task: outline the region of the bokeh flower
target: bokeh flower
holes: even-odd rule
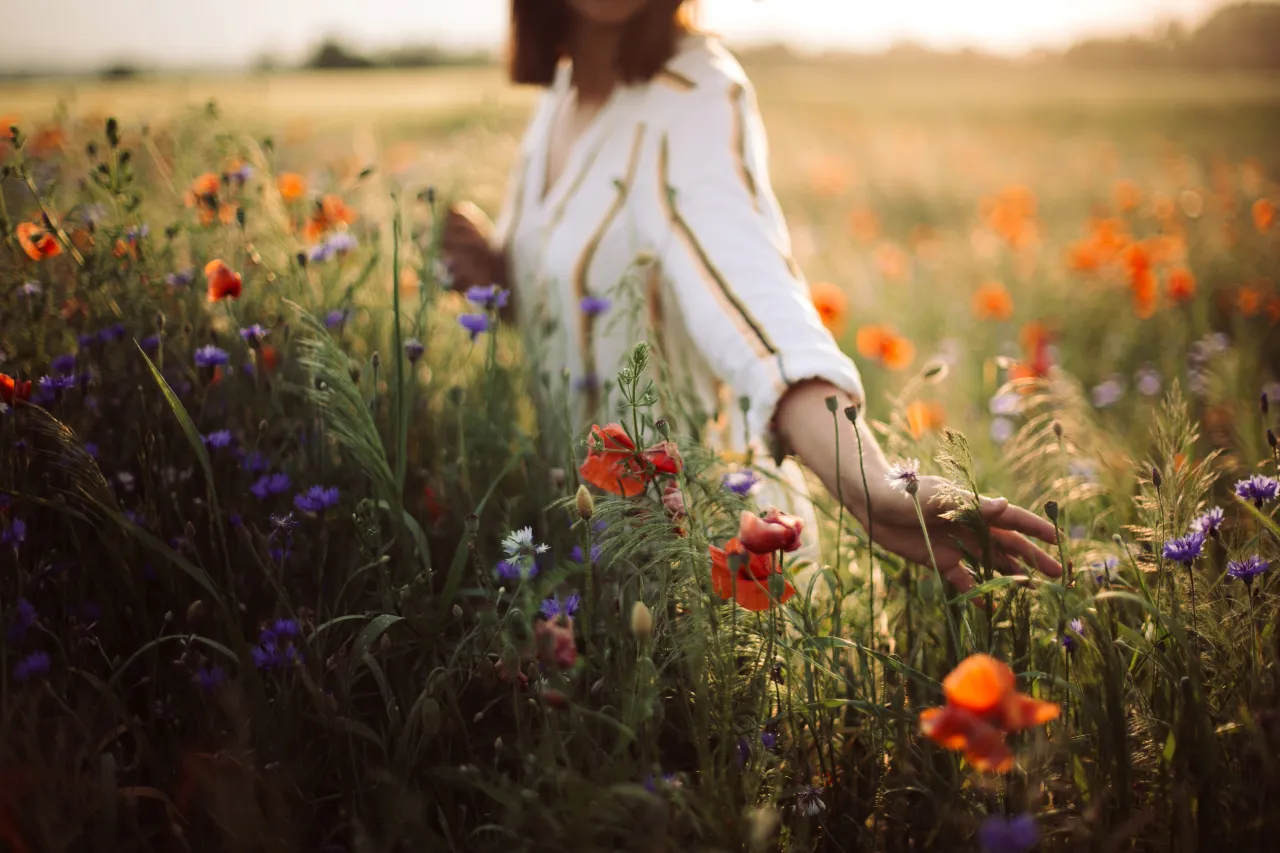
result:
[[[890,370],[901,370],[910,365],[915,356],[915,348],[911,342],[887,326],[881,325],[862,326],[856,333],[856,344],[858,352],[864,357],[881,363]]]
[[[30,222],[23,222],[16,227],[16,236],[21,247],[31,260],[38,261],[57,256],[62,253],[62,247],[52,231],[43,224]]]
[[[340,499],[340,493],[338,487],[326,487],[317,485],[311,487],[306,491],[295,495],[294,502],[295,507],[304,512],[319,513],[327,509],[337,506]]]
[[[226,674],[224,670],[221,666],[214,665],[210,667],[202,667],[197,669],[194,676],[195,681],[202,691],[209,693],[213,692],[226,680]]]
[[[834,335],[838,337],[843,333],[847,321],[848,305],[848,297],[845,291],[837,285],[824,281],[818,281],[810,284],[810,298],[824,326]]]
[[[1178,266],[1168,272],[1166,283],[1166,292],[1173,301],[1179,303],[1190,301],[1196,295],[1196,279],[1193,273],[1186,267]]]
[[[1013,299],[1003,284],[993,281],[982,284],[973,295],[972,304],[972,311],[979,320],[993,320],[1004,321],[1010,319],[1013,314]]]
[[[459,324],[470,333],[472,343],[483,333],[489,330],[491,326],[490,318],[488,314],[471,313],[463,313],[458,318]]]
[[[15,666],[13,672],[14,680],[21,683],[49,673],[51,669],[51,658],[47,652],[36,651],[21,659]]]
[[[992,815],[985,820],[979,830],[979,842],[986,853],[1027,853],[1039,843],[1039,829],[1034,816],[1028,813],[1008,818],[998,815]]]
[[[197,349],[194,354],[194,361],[197,366],[205,368],[220,367],[229,364],[229,356],[227,352],[213,345],[207,345]]]
[[[466,300],[482,308],[489,309],[502,309],[508,305],[510,292],[494,284],[479,286],[474,286],[467,289],[465,293]]]
[[[757,472],[751,469],[744,469],[727,473],[722,477],[722,486],[728,491],[741,497],[747,496],[757,484],[761,482],[761,477]]]
[[[277,188],[283,200],[287,203],[291,203],[301,198],[307,192],[307,183],[301,175],[291,172],[281,173],[277,178]]]
[[[613,303],[606,298],[587,295],[582,298],[579,305],[580,309],[585,316],[593,318],[598,316],[608,311]],[[467,296],[470,300],[470,291]]]
[[[208,298],[211,303],[225,299],[239,299],[242,291],[242,277],[230,269],[225,262],[220,259],[215,259],[208,262],[203,270],[208,284]]]
[[[908,430],[913,438],[920,439],[926,435],[941,430],[946,422],[946,411],[942,404],[935,401],[915,400],[908,404],[904,409]]]

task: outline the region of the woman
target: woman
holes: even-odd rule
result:
[[[858,372],[821,323],[790,252],[788,231],[769,184],[765,135],[742,67],[715,41],[692,30],[683,0],[512,0],[512,82],[546,86],[513,170],[504,209],[496,228],[471,204],[451,209],[444,235],[445,255],[457,286],[510,285],[529,349],[544,377],[567,373],[575,431],[616,410],[615,391],[599,378],[614,375],[635,340],[651,340],[666,371],[661,386],[679,390],[722,429],[700,437],[724,449],[787,446],[865,524],[871,518],[878,544],[916,563],[929,565],[928,549],[912,502],[886,480],[890,467],[862,417],[854,425],[841,416],[837,427],[825,400],[835,395],[840,409],[864,403]],[[1062,567],[1026,537],[1054,541],[1054,526],[1001,498],[983,498],[982,513],[992,530],[1000,569],[1021,572],[1020,563],[1057,577]],[[940,570],[961,591],[975,585],[958,543],[980,554],[971,532],[942,518],[944,508],[933,500],[944,483],[936,477],[921,477],[918,492]],[[803,488],[793,462],[779,468],[782,481]],[[866,489],[858,458],[856,428],[865,451]]]

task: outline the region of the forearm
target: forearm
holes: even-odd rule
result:
[[[815,380],[792,387],[779,403],[775,418],[775,426],[794,452],[818,477],[833,495],[841,495],[847,508],[865,524],[867,516],[867,487],[874,491],[883,481],[889,464],[861,412],[855,423],[851,423],[844,413],[846,407],[861,403],[826,381]],[[826,400],[833,396],[837,399],[837,409],[834,415],[829,411]]]

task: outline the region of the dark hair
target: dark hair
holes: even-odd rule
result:
[[[559,61],[565,56],[571,12],[565,0],[512,0],[508,68],[511,81],[518,84],[549,85],[553,82]],[[647,6],[626,25],[627,31],[623,38],[618,70],[622,81],[628,84],[649,81],[662,69],[675,53],[679,38],[692,29],[689,10],[692,0],[650,0]]]

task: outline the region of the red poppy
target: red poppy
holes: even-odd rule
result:
[[[6,374],[0,374],[0,401],[12,405],[16,400],[26,401],[30,399],[33,384],[29,381],[18,381]]]
[[[242,279],[240,274],[234,272],[221,259],[216,259],[209,262],[203,270],[208,283],[208,297],[210,302],[215,302],[227,298],[238,299],[242,291]]]
[[[770,554],[777,551],[796,551],[800,546],[804,520],[796,516],[783,513],[775,508],[770,508],[763,517],[745,510],[741,513],[738,539],[747,550],[755,554]]]
[[[273,347],[264,343],[260,348],[258,357],[263,368],[266,373],[273,373],[277,369],[279,362],[279,355],[277,350]]]
[[[578,653],[574,635],[572,618],[561,616],[551,620],[541,620],[535,626],[535,639],[538,657],[544,664],[562,669],[571,669],[576,662]]]
[[[62,251],[61,245],[51,231],[43,225],[31,222],[23,222],[16,227],[16,235],[22,248],[32,260],[38,261],[59,255]]]
[[[927,709],[920,714],[920,724],[922,733],[946,749],[963,752],[966,760],[980,772],[1006,773],[1013,769],[1013,756],[1001,731],[978,716],[955,706],[948,706]]]
[[[648,478],[635,453],[635,444],[619,424],[613,423],[602,427],[593,425],[588,443],[588,455],[579,470],[582,479],[588,483],[613,494],[628,497],[639,495],[645,490]]]
[[[682,466],[682,460],[676,444],[670,441],[664,441],[643,451],[642,455],[646,461],[651,464],[657,473],[672,475],[678,474]]]
[[[773,604],[768,585],[773,574],[782,574],[781,566],[771,554],[751,554],[737,538],[729,540],[724,550],[713,546],[709,549],[712,566],[711,573],[714,591],[723,599],[734,599],[742,608],[756,612],[768,610]],[[777,600],[779,604],[786,603],[796,592],[791,583],[784,580],[782,593]]]

